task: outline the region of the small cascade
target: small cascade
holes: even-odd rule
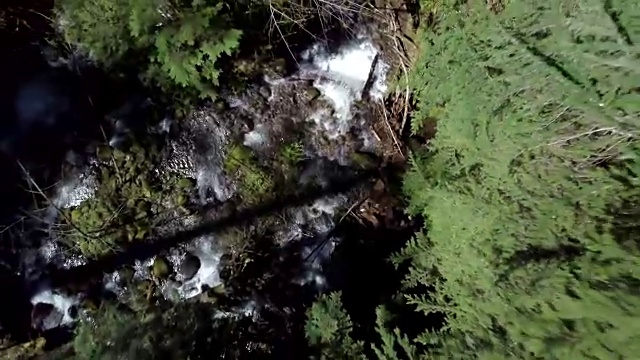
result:
[[[371,41],[363,36],[345,44],[332,53],[321,45],[314,45],[304,52],[297,72],[285,78],[265,78],[262,85],[251,87],[241,94],[221,94],[226,106],[212,105],[198,109],[176,124],[163,120],[159,131],[170,133],[172,127],[179,127],[178,133],[169,140],[166,160],[158,170],[159,174],[173,172],[195,180],[198,192],[197,205],[219,205],[232,198],[238,187],[225,173],[224,164],[230,144],[239,142],[252,149],[259,156],[273,153],[288,140],[292,129],[304,134],[301,142],[308,165],[298,178],[300,186],[326,183],[325,167],[317,165],[327,161],[345,165],[351,165],[350,155],[357,151],[373,151],[377,141],[372,129],[372,118],[366,108],[384,97],[389,66]],[[221,260],[224,255],[216,234],[199,237],[156,257],[134,264],[134,280],[154,280],[159,286],[161,294],[169,301],[182,301],[196,297],[204,291],[221,285]],[[275,242],[284,248],[294,242],[301,246],[302,271],[292,283],[322,290],[326,283],[323,268],[340,240],[332,234],[338,212],[349,206],[350,198],[344,194],[318,199],[314,203],[287,210],[288,222],[275,229]],[[78,298],[47,289],[34,295],[31,302],[38,305],[43,313],[54,313],[40,322],[43,327],[70,324],[76,317]],[[53,203],[58,208],[72,208],[92,197],[97,187],[95,176],[88,172],[67,179],[59,185]],[[43,262],[63,269],[86,263],[81,256],[65,253],[55,240],[50,240],[24,258],[25,267],[41,267]],[[103,287],[118,296],[126,290],[118,272],[104,275]],[[153,274],[154,263],[165,260],[171,274],[159,281]],[[196,225],[203,218],[195,218],[160,231],[170,233]],[[259,305],[255,299],[249,299],[240,311],[247,315],[256,313]],[[52,208],[52,218],[57,212]]]
[[[79,300],[77,297],[66,295],[56,291],[50,290],[45,290],[36,294],[32,297],[31,302],[34,306],[32,313],[32,318],[33,326],[42,330],[48,330],[56,327],[70,324],[76,320],[78,315],[78,308]]]
[[[328,262],[335,247],[339,243],[340,239],[331,234],[335,224],[335,217],[338,210],[344,208],[348,199],[347,196],[341,195],[319,199],[312,204],[299,209],[295,223],[284,237],[290,241],[300,241],[303,246],[301,253],[301,259],[304,271],[293,281],[301,285],[311,284],[319,290],[323,289],[326,283],[325,277],[323,273],[323,266]]]

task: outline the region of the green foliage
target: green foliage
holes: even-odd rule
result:
[[[295,166],[304,159],[304,145],[300,142],[294,142],[285,145],[281,148],[280,157],[282,161],[291,166]]]
[[[637,221],[638,192],[638,126],[638,84],[640,80],[640,50],[627,39],[638,39],[637,5],[621,1],[526,0],[507,3],[501,14],[490,13],[483,2],[469,2],[458,8],[455,1],[443,1],[437,30],[423,34],[425,46],[412,80],[419,106],[412,125],[415,132],[426,118],[438,117],[438,131],[429,153],[413,153],[411,172],[406,176],[405,189],[410,198],[410,212],[424,216],[428,223],[425,233],[417,235],[395,259],[397,265],[408,260],[411,266],[404,285],[415,288],[406,298],[420,312],[446,314],[448,325],[439,333],[426,332],[413,341],[431,347],[430,356],[446,358],[500,358],[598,359],[635,358],[640,350],[640,286]],[[426,285],[434,287],[435,292],[419,293]]]
[[[335,292],[328,295],[321,295],[307,312],[307,321],[305,327],[305,332],[310,345],[318,351],[320,359],[365,359],[362,352],[364,346],[362,342],[353,341],[351,334],[353,325],[348,314],[344,311],[339,292]]]
[[[228,150],[227,156],[225,160],[224,167],[225,171],[235,177],[239,183],[239,192],[241,197],[248,203],[256,203],[268,197],[273,189],[274,183],[269,174],[259,166],[250,149],[242,145],[232,145]]]
[[[82,319],[77,326],[74,341],[74,350],[77,358],[89,360],[94,359],[118,359],[121,355],[141,356],[142,349],[149,340],[150,334],[144,334],[137,331],[138,320],[132,314],[119,311],[114,307],[110,306],[102,306],[95,315],[96,321],[92,321],[92,319]]]
[[[376,330],[381,338],[381,346],[372,345],[373,350],[379,360],[398,359],[398,354],[396,350],[399,346],[403,351],[404,355],[410,360],[417,359],[419,355],[417,349],[411,342],[406,335],[402,335],[400,329],[396,328],[391,331],[389,331],[387,323],[392,315],[383,307],[379,307],[376,312]]]
[[[42,336],[31,341],[16,345],[6,344],[4,340],[0,341],[0,355],[3,359],[12,360],[24,360],[36,358],[40,356],[44,353],[44,349],[46,341]]]
[[[64,38],[69,42],[87,50],[94,59],[107,66],[121,66],[133,60],[143,59],[141,65],[145,78],[166,91],[180,93],[186,92],[203,97],[214,97],[213,89],[218,83],[219,71],[216,65],[219,58],[225,54],[229,55],[239,44],[241,32],[232,28],[226,16],[222,14],[223,1],[208,2],[197,0],[177,2],[166,0],[59,0],[58,5]]]
[[[162,180],[155,176],[154,169],[158,161],[158,152],[154,147],[144,148],[135,144],[128,152],[113,150],[107,146],[98,147],[97,157],[103,162],[99,165],[97,179],[98,187],[95,195],[74,209],[66,210],[63,215],[64,224],[63,239],[73,248],[89,258],[97,257],[115,251],[128,242],[145,240],[153,235],[153,229],[159,215],[171,209],[177,209],[185,205],[193,185],[188,179],[169,178]]]
[[[93,57],[102,62],[109,65],[120,60],[131,47],[132,40],[126,25],[129,14],[130,0],[102,1],[58,1],[57,4],[63,20],[65,23],[62,27],[63,35],[67,41],[80,46],[90,52]]]
[[[240,358],[248,353],[246,341],[242,341],[242,334],[249,326],[250,321],[236,320],[232,318],[216,317],[217,311],[211,304],[196,303],[176,304],[168,308],[147,308],[134,312],[117,308],[112,305],[104,305],[89,318],[82,319],[76,328],[74,347],[77,359],[87,360],[94,359],[107,360],[114,359],[197,359]]]

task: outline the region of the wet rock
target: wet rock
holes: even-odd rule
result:
[[[307,102],[311,102],[317,99],[321,96],[321,92],[316,87],[310,86],[305,89],[305,94],[304,92],[305,99]]]
[[[373,154],[364,152],[355,152],[350,156],[350,160],[358,167],[364,169],[370,169],[374,168],[378,166],[378,161],[377,157]]]
[[[184,278],[186,280],[193,278],[201,267],[201,263],[200,259],[196,256],[190,253],[188,253],[185,258],[182,262],[180,268],[180,273]]]
[[[220,272],[220,276],[223,281],[227,281],[231,279],[232,277],[232,262],[233,258],[232,255],[227,252],[226,252],[221,256],[219,264]]]
[[[271,89],[268,86],[264,85],[259,88],[259,94],[266,99],[268,99],[271,97],[272,93]]]
[[[165,257],[159,256],[154,259],[151,271],[153,276],[158,279],[164,279],[168,278],[172,271],[169,261]]]
[[[99,305],[94,299],[86,298],[82,300],[81,305],[82,308],[89,311],[96,311],[99,307]]]
[[[57,327],[61,325],[64,315],[61,311],[57,309],[54,305],[46,303],[36,303],[32,310],[31,316],[32,326],[37,329],[42,331],[52,329]]]
[[[119,273],[121,286],[122,285],[126,285],[130,283],[133,279],[135,272],[135,271],[131,266],[127,266],[122,269],[121,269]]]
[[[69,308],[67,311],[68,316],[73,319],[75,319],[77,318],[79,313],[79,309],[77,305],[74,305],[70,307]]]

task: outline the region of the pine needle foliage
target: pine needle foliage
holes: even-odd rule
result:
[[[310,345],[317,351],[319,359],[365,359],[362,353],[363,347],[363,343],[354,341],[351,336],[352,329],[353,325],[349,316],[345,311],[343,307],[339,292],[335,292],[330,294],[321,296],[307,312],[307,322],[305,328],[306,335]]]
[[[419,108],[413,116],[412,130],[418,133],[426,120],[437,118],[437,135],[426,149],[411,154],[411,168],[403,184],[409,200],[408,212],[425,217],[427,227],[391,259],[397,265],[410,265],[404,281],[405,300],[420,313],[445,315],[447,325],[436,331],[428,330],[413,339],[386,325],[389,314],[379,309],[377,329],[382,339],[367,339],[378,359],[631,359],[640,352],[640,222],[640,204],[639,93],[640,73],[640,10],[635,2],[592,0],[533,0],[505,1],[499,12],[482,1],[439,0],[424,5],[436,14],[436,28],[422,31],[422,53],[413,72],[412,84]]]
[[[108,67],[122,66],[125,64],[143,67],[143,76],[146,80],[168,92],[187,91],[201,97],[213,97],[220,73],[216,62],[224,55],[230,55],[232,51],[238,47],[242,31],[233,28],[223,12],[223,2],[198,0],[182,1],[156,0],[59,0],[57,5],[61,31],[68,42],[76,45],[90,54],[93,59]]]
[[[406,296],[419,312],[446,314],[448,324],[441,333],[425,333],[414,341],[431,347],[430,356],[448,358],[484,358],[611,359],[634,358],[640,349],[640,285],[637,220],[624,214],[637,213],[638,147],[640,51],[635,42],[640,34],[637,5],[623,1],[523,0],[509,3],[500,14],[491,13],[482,2],[439,1],[440,23],[435,32],[422,34],[426,45],[413,78],[420,109],[413,119],[413,131],[419,131],[423,120],[438,112],[438,132],[427,153],[415,154],[404,186],[410,200],[410,211],[428,218],[427,231],[415,237],[395,259],[398,264],[408,260],[411,266],[405,281],[407,286],[432,285],[436,293]]]

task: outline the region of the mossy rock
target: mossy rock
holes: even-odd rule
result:
[[[305,155],[304,150],[304,145],[300,142],[294,142],[285,145],[281,148],[280,153],[280,160],[288,165],[295,165],[302,161]]]
[[[153,276],[158,279],[167,279],[172,272],[171,266],[169,262],[165,257],[161,256],[157,256],[154,261],[152,267],[151,271]]]
[[[197,185],[196,184],[195,180],[188,178],[182,178],[177,181],[177,187],[181,189],[184,189],[188,190],[193,188]]]
[[[141,293],[143,293],[143,294],[148,292],[150,288],[154,287],[154,283],[150,280],[146,279],[137,283],[136,286],[137,290]]]
[[[225,296],[225,288],[223,284],[221,284],[211,288],[209,288],[204,292],[200,295],[199,300],[202,302],[214,304],[218,302],[221,298]]]
[[[281,77],[286,75],[287,69],[287,61],[283,58],[276,58],[266,63],[264,69],[264,73],[268,75]]]
[[[214,294],[217,296],[221,296],[225,294],[226,293],[226,289],[223,283],[218,285],[210,289],[209,292],[210,294]]]
[[[40,337],[25,343],[24,343],[4,348],[0,350],[0,358],[10,360],[30,359],[39,358],[44,355],[45,349],[46,341],[44,337]]]
[[[362,169],[372,169],[377,167],[379,162],[378,158],[374,154],[368,153],[359,152],[355,152],[350,156],[350,160],[354,163],[353,164]]]
[[[106,145],[101,145],[97,147],[96,152],[96,156],[98,160],[104,162],[108,162],[112,160],[112,150],[109,146],[105,144]]]
[[[130,284],[133,280],[135,274],[135,270],[130,266],[125,266],[119,271],[119,275],[121,283],[124,285]]]
[[[320,90],[313,86],[308,86],[305,90],[304,95],[305,99],[307,102],[311,102],[317,99],[321,96],[321,94]]]
[[[224,163],[224,169],[239,182],[239,192],[242,199],[249,203],[255,203],[262,200],[271,194],[274,184],[273,179],[273,175],[264,170],[257,162],[254,157],[251,149],[243,145],[234,144],[228,150],[228,154]]]
[[[184,210],[184,206],[188,204],[191,192],[195,185],[192,179],[181,179],[174,175],[159,178],[153,170],[159,164],[161,156],[152,140],[144,144],[134,144],[125,151],[112,149],[106,145],[98,146],[97,156],[107,160],[99,164],[96,170],[98,186],[95,196],[74,209],[66,211],[67,233],[65,240],[68,245],[87,257],[94,258],[113,253],[131,242],[144,241],[153,235],[153,223],[156,216],[174,208]]]
[[[90,298],[86,298],[82,300],[80,305],[82,309],[89,311],[97,311],[99,308],[99,303],[94,300]]]

